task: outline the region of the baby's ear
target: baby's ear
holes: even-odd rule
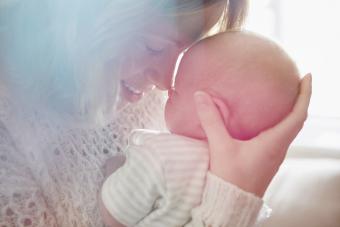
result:
[[[228,104],[220,98],[212,96],[212,99],[214,103],[217,107],[224,122],[224,124],[227,128],[230,118],[230,110]]]

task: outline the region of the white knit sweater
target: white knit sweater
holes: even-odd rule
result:
[[[0,94],[0,226],[71,227],[96,227],[103,226],[97,206],[97,195],[103,180],[103,165],[108,158],[123,150],[127,143],[127,138],[131,130],[135,128],[145,128],[158,129],[162,128],[163,110],[163,100],[157,92],[152,92],[137,104],[125,109],[114,122],[103,128],[93,128],[89,129],[79,128],[66,129],[62,127],[54,127],[47,118],[37,113],[32,114],[18,113],[11,104],[4,94]],[[226,222],[231,224],[222,226],[239,227],[247,227],[250,223],[243,223],[244,216],[254,215],[258,214],[258,207],[255,207],[241,196],[240,190],[236,189],[229,195],[232,199],[230,203],[224,203],[232,210],[233,215],[226,216]],[[213,210],[207,212],[203,204],[194,215],[211,217]],[[217,189],[214,185],[213,193],[224,190],[217,184]],[[207,193],[204,198],[215,197],[211,193]],[[215,201],[208,198],[210,202]]]

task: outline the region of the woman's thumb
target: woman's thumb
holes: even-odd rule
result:
[[[210,97],[206,92],[198,91],[194,93],[194,98],[196,106],[196,110],[202,127],[206,135],[209,142],[210,147],[213,146],[218,146],[225,143],[225,141],[232,138],[226,128],[225,122],[227,123],[229,116],[229,110],[226,104],[222,100],[215,98]]]

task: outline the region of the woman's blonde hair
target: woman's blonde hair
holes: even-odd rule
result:
[[[160,4],[171,9],[173,13],[186,11],[187,12],[198,11],[214,4],[221,4],[224,8],[223,12],[219,21],[219,27],[220,31],[225,31],[229,29],[236,29],[242,26],[246,17],[248,9],[248,0],[163,0]]]
[[[124,48],[127,38],[137,29],[141,28],[151,16],[146,9],[156,7],[161,3],[176,8],[173,12],[198,10],[213,4],[222,3],[225,7],[220,26],[221,30],[229,29],[242,25],[247,6],[246,0],[121,0],[31,0],[29,1],[9,1],[5,4],[0,4],[0,67],[3,71],[0,75],[0,83],[4,83],[13,94],[12,95],[28,105],[40,104],[47,105],[58,112],[83,115],[95,111],[91,115],[95,115],[111,106],[115,91],[117,95],[118,84],[112,85],[116,78],[105,71]]]
[[[224,11],[220,21],[221,25],[221,30],[224,31],[230,29],[236,29],[242,26],[246,17],[248,8],[248,0],[228,0],[228,2],[225,11]]]

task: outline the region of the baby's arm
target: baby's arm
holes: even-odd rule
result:
[[[102,198],[100,195],[98,199],[99,203],[99,207],[102,219],[105,225],[105,226],[112,227],[125,227],[125,226],[118,222],[109,212],[106,208],[103,203]]]
[[[120,153],[118,154],[106,161],[105,165],[104,166],[104,175],[105,179],[112,174],[124,164],[125,160],[125,155],[124,155]],[[101,193],[99,193],[98,199],[101,216],[105,225],[105,226],[114,227],[125,227],[125,226],[118,222],[108,211],[104,205],[102,200]]]
[[[198,114],[203,128],[208,138],[210,154],[210,171],[215,175],[239,187],[260,197],[262,197],[269,184],[279,168],[285,157],[288,148],[291,143],[303,126],[303,124],[307,117],[307,112],[311,94],[311,76],[305,76],[301,82],[300,89],[300,93],[293,109],[289,115],[274,127],[266,130],[257,136],[247,141],[240,141],[232,138],[225,126],[228,122],[229,109],[225,106],[225,122],[221,117],[218,109],[208,94],[201,92],[196,93],[195,97]]]
[[[151,152],[143,149],[136,150],[136,146],[127,151],[127,156],[124,165],[107,178],[102,187],[99,201],[102,208],[101,211],[105,224],[116,227],[127,226],[134,226],[149,214],[152,209],[155,202],[160,196],[160,187],[163,187],[161,183],[163,180],[162,169]]]

